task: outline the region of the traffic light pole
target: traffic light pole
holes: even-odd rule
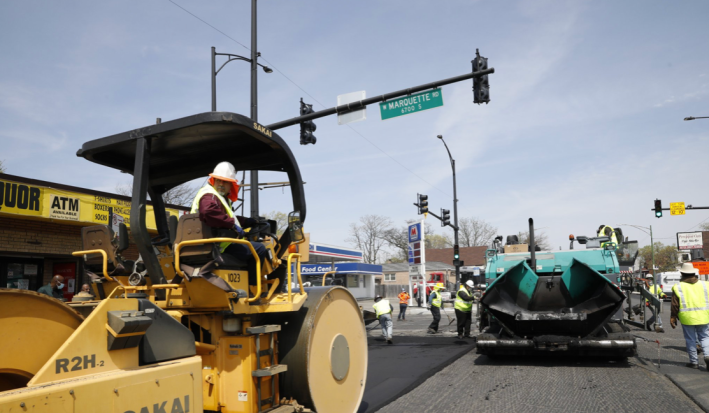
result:
[[[479,77],[494,73],[494,67],[489,69],[473,72],[458,76],[413,87],[362,100],[346,104],[305,115],[274,123],[266,126],[269,130],[275,130],[301,123],[302,122],[336,114],[341,114],[360,110],[371,104],[376,103],[426,90],[461,81]]]
[[[459,239],[457,205],[457,189],[456,180],[455,161],[452,156],[450,151],[441,134],[437,136],[442,141],[448,153],[452,168],[453,184],[453,201],[454,223],[453,227],[454,231],[454,245],[457,246],[459,245]],[[459,287],[460,281],[460,258],[454,261],[456,273],[456,289],[460,288]]]
[[[257,86],[257,71],[258,67],[257,62],[258,55],[257,42],[257,0],[252,0],[251,37],[251,94],[250,113],[251,117],[254,122],[258,122],[258,109]],[[258,219],[259,213],[259,198],[258,171],[253,169],[250,173],[250,182],[253,189],[250,193],[250,200],[251,218]]]

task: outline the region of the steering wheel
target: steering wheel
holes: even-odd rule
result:
[[[271,235],[270,233],[271,227],[269,221],[259,221],[258,223],[250,227],[249,233],[246,233],[246,238],[250,241],[257,242],[262,235]]]

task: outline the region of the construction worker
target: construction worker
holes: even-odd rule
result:
[[[473,280],[469,280],[462,284],[461,285],[456,295],[454,303],[457,325],[458,339],[471,338],[470,332],[472,320],[472,315],[473,297],[472,293],[474,285]]]
[[[678,318],[682,325],[686,346],[690,361],[685,367],[698,369],[697,338],[700,342],[704,355],[704,360],[709,370],[709,287],[707,283],[698,279],[699,271],[690,263],[683,263],[680,269],[681,278],[679,283],[675,284],[672,289],[673,293],[672,299],[670,323],[672,328],[676,328]]]
[[[662,324],[662,320],[661,316],[655,307],[646,299],[645,302],[646,306],[648,306],[652,314],[645,323],[647,330],[651,331],[653,329],[651,327],[657,317],[657,325],[655,331],[659,333],[664,333],[664,329]],[[643,279],[647,290],[652,294],[657,296],[660,300],[664,299],[666,295],[658,284],[653,282],[652,287],[649,283],[649,281],[654,279],[651,275],[649,278]]]
[[[388,344],[393,344],[392,338],[393,330],[393,321],[391,316],[393,312],[393,308],[388,300],[383,299],[382,296],[376,296],[374,302],[375,300],[373,307],[375,311],[377,319],[379,320],[382,329],[382,333]]]
[[[208,184],[201,188],[197,193],[193,201],[190,213],[199,213],[199,218],[210,227],[220,229],[233,229],[240,239],[246,236],[242,228],[249,228],[259,222],[255,219],[235,216],[232,210],[232,203],[238,199],[239,187],[234,166],[228,162],[221,162],[215,167],[214,172],[209,174]],[[239,244],[224,242],[219,244],[220,252],[230,255],[243,262],[247,262],[249,269],[249,284],[256,285],[256,269],[255,260],[249,248],[244,244]],[[262,243],[250,241],[262,264],[266,254],[266,248]]]
[[[601,225],[598,230],[597,236],[600,237],[610,237],[610,242],[615,243],[617,248],[618,244],[618,240],[617,239],[615,230],[610,226],[605,225]],[[602,248],[608,243],[606,242],[605,242],[601,244],[601,248]]]
[[[405,316],[409,300],[410,300],[410,296],[403,287],[402,289],[398,296],[400,303],[399,301],[400,307],[400,312],[398,316],[398,320],[401,321],[401,320],[406,321]]]
[[[446,289],[443,283],[436,283],[431,294],[430,293],[428,304],[428,308],[431,312],[433,316],[433,321],[429,326],[427,332],[429,334],[434,334],[438,332],[439,323],[441,318],[440,309],[442,304],[442,300],[440,292],[441,291]]]

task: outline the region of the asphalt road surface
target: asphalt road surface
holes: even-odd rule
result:
[[[432,318],[426,310],[414,307],[408,310],[407,321],[396,321],[398,307],[394,313],[394,345],[387,345],[381,336],[381,331],[378,327],[369,332],[369,367],[367,385],[359,412],[489,412],[638,412],[667,411],[687,413],[707,411],[698,405],[705,390],[695,391],[677,385],[683,380],[695,383],[709,383],[709,375],[700,356],[700,371],[692,370],[683,367],[688,360],[681,331],[670,329],[666,319],[667,333],[646,332],[633,328],[631,332],[638,337],[638,356],[623,362],[600,359],[568,358],[563,357],[529,358],[512,357],[494,360],[475,353],[473,340],[458,340],[456,332],[449,332],[447,317],[442,315],[441,334],[427,335],[425,331]],[[371,302],[360,302],[367,309],[371,309]],[[453,309],[448,309],[448,314],[454,318]],[[454,322],[449,330],[456,330]]]

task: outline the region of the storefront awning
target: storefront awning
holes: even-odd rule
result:
[[[335,263],[335,270],[339,274],[361,274],[382,275],[382,266],[380,265],[361,263]],[[304,275],[322,275],[332,270],[331,265],[327,264],[303,264],[301,267],[301,273]]]

